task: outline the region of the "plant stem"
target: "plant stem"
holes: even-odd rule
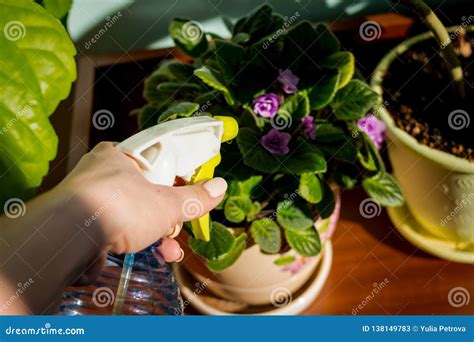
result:
[[[455,85],[457,92],[461,98],[465,98],[465,90],[462,66],[455,52],[449,33],[436,14],[432,11],[430,7],[421,0],[391,0],[398,5],[398,1],[410,8],[433,33],[443,51],[441,55],[450,69],[450,75]]]

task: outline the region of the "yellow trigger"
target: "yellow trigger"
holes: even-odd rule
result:
[[[201,181],[213,178],[215,169],[221,160],[221,155],[219,153],[200,167],[192,178],[191,183],[192,185]],[[195,238],[206,241],[210,241],[210,216],[209,213],[191,222],[192,229]],[[223,134],[220,142],[225,142],[236,137],[238,133],[238,125],[235,119],[231,117],[221,116],[214,116],[214,118],[223,122],[224,126]]]

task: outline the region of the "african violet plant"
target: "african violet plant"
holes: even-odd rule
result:
[[[400,205],[403,197],[393,179],[385,170],[377,149],[381,142],[384,125],[372,115],[366,116],[380,99],[363,81],[354,79],[354,57],[350,52],[342,51],[338,39],[323,25],[313,26],[309,21],[302,21],[288,29],[283,17],[274,13],[269,5],[263,5],[248,16],[242,18],[232,25],[229,20],[224,20],[233,36],[228,40],[211,33],[204,33],[197,22],[174,18],[170,25],[170,33],[178,48],[193,59],[193,63],[184,63],[174,60],[161,64],[145,83],[144,96],[149,103],[138,112],[139,124],[143,128],[168,120],[196,115],[226,115],[234,117],[241,128],[234,142],[222,146],[222,161],[217,170],[217,174],[227,179],[229,187],[226,197],[212,215],[211,240],[206,242],[190,238],[190,248],[207,259],[210,270],[219,271],[231,265],[245,249],[249,235],[263,252],[274,254],[287,250],[288,245],[302,256],[315,256],[320,252],[321,242],[313,223],[318,217],[327,218],[335,211],[335,187],[351,188],[360,182],[368,194],[381,205]]]

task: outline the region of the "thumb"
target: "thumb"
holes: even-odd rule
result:
[[[223,178],[217,177],[200,184],[169,188],[172,193],[171,198],[174,199],[168,202],[174,207],[170,209],[175,213],[174,218],[176,223],[194,220],[206,214],[221,202],[227,188],[227,183]]]

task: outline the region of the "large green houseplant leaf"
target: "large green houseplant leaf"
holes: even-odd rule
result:
[[[27,198],[41,182],[48,169],[49,162],[57,155],[57,137],[50,122],[49,117],[62,99],[66,98],[76,77],[76,71],[74,57],[76,50],[66,31],[57,18],[31,0],[18,0],[14,1],[0,0],[0,25],[3,29],[3,33],[0,37],[0,172],[0,203],[12,197]]]

